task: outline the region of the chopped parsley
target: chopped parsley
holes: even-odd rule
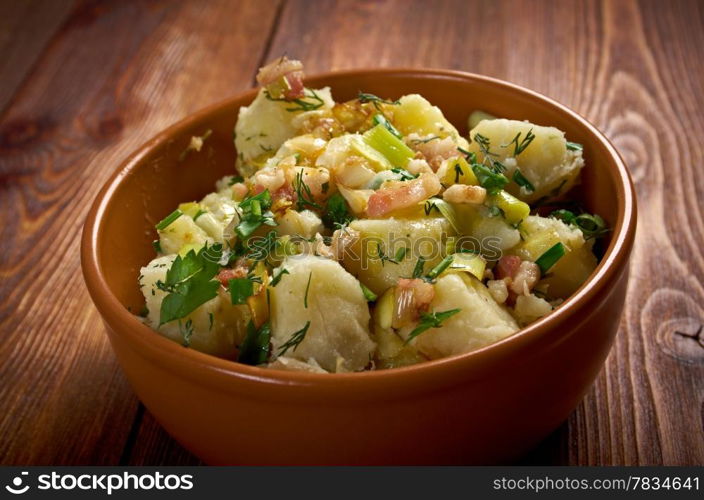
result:
[[[247,332],[244,340],[239,349],[239,353],[237,361],[244,364],[253,365],[258,365],[266,362],[269,355],[269,347],[271,335],[271,328],[269,323],[264,323],[258,330],[251,319],[247,326]]]
[[[231,303],[234,305],[239,305],[246,304],[247,299],[254,294],[254,280],[247,278],[235,278],[228,281],[228,288],[231,298]]]
[[[411,331],[404,344],[408,344],[419,335],[429,329],[442,326],[442,322],[453,316],[461,311],[461,309],[453,309],[441,312],[422,313],[418,325]]]
[[[334,194],[328,199],[325,212],[323,215],[323,221],[327,228],[338,228],[348,224],[355,218],[350,212],[346,201],[342,195],[339,192]]]
[[[160,312],[160,325],[185,317],[198,307],[216,296],[221,282],[214,279],[219,270],[219,261],[222,255],[222,245],[216,243],[210,247],[206,245],[197,252],[191,249],[185,256],[178,255],[167,272],[165,281],[158,280],[156,285],[159,289],[168,293],[162,301]]]

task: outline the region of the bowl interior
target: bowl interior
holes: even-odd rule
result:
[[[157,237],[154,226],[181,202],[197,200],[213,190],[215,181],[225,175],[235,174],[234,166],[236,153],[233,142],[233,132],[239,107],[248,104],[254,96],[254,91],[207,109],[172,127],[147,143],[131,159],[106,189],[102,217],[99,221],[96,253],[100,269],[109,289],[123,306],[136,313],[142,309],[144,303],[137,281],[139,270],[155,256],[152,241]],[[566,132],[568,140],[583,144],[586,167],[583,171],[582,184],[574,189],[587,210],[600,214],[614,230],[604,242],[610,253],[614,237],[622,230],[625,192],[619,172],[614,166],[613,152],[592,127],[575,117],[573,113],[529,91],[490,79],[452,72],[434,71],[375,70],[342,72],[307,79],[307,85],[313,87],[329,85],[337,102],[354,98],[360,90],[389,98],[397,98],[405,94],[418,93],[442,109],[446,117],[466,136],[468,114],[475,109],[482,109],[497,116],[554,126]],[[199,152],[184,153],[192,136],[200,136],[209,130],[213,131]]]

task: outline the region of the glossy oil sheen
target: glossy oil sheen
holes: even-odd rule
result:
[[[564,129],[569,140],[582,143],[587,164],[579,192],[589,211],[601,214],[613,229],[604,258],[588,282],[555,312],[505,340],[474,352],[399,369],[364,373],[327,375],[267,370],[233,363],[187,349],[154,333],[127,310],[139,311],[144,303],[136,281],[140,268],[153,258],[154,225],[183,201],[199,199],[213,190],[214,181],[233,172],[236,153],[231,139],[239,107],[252,101],[254,90],[202,111],[166,130],[143,146],[121,166],[99,194],[87,218],[82,241],[82,265],[88,289],[104,321],[116,355],[136,393],[165,429],[188,449],[210,464],[489,464],[509,461],[523,454],[564,421],[579,402],[602,367],[616,333],[625,297],[629,258],[635,233],[636,207],[632,183],[623,161],[602,134],[574,112],[534,92],[493,79],[448,70],[354,70],[308,78],[308,87],[331,86],[337,102],[355,97],[359,90],[391,98],[418,92],[440,108],[465,135],[467,115],[476,108],[501,116]],[[213,130],[202,151],[179,160],[192,135],[198,135]]]

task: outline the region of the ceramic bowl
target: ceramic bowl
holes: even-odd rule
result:
[[[523,455],[563,422],[584,396],[603,365],[617,331],[623,307],[636,222],[636,203],[632,182],[623,160],[602,133],[578,114],[533,91],[487,77],[444,70],[376,69],[330,73],[306,79],[309,87],[331,86],[336,101],[351,99],[361,90],[390,98],[418,92],[443,110],[448,119],[465,134],[468,113],[479,108],[496,115],[560,128],[571,141],[583,143],[586,166],[577,192],[589,211],[601,214],[612,228],[602,260],[588,281],[553,313],[500,342],[469,353],[392,370],[330,375],[269,370],[220,359],[181,346],[153,332],[134,315],[144,305],[137,282],[140,267],[153,258],[154,225],[184,200],[198,199],[212,190],[216,179],[234,172],[235,151],[232,138],[239,107],[247,104],[256,96],[253,90],[191,115],[146,143],[119,167],[97,196],[85,223],[81,249],[83,271],[90,294],[103,319],[112,347],[137,396],[169,433],[185,447],[209,464],[478,464],[509,462]],[[200,135],[210,128],[212,134],[201,152],[180,158],[192,135]]]

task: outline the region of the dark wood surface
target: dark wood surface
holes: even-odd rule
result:
[[[704,196],[704,3],[700,1],[423,1],[417,0],[345,1],[263,0],[241,1],[118,1],[0,0],[0,415],[0,464],[194,464],[200,462],[172,440],[137,400],[118,367],[81,277],[78,252],[80,231],[89,203],[117,164],[150,136],[194,111],[250,87],[259,64],[283,53],[303,60],[309,73],[334,69],[375,66],[443,67],[485,74],[527,86],[571,106],[601,128],[622,153],[637,183],[640,217],[627,304],[617,341],[599,378],[567,422],[521,462],[536,464],[704,464],[704,339],[689,338],[704,321],[704,219],[700,201]]]

